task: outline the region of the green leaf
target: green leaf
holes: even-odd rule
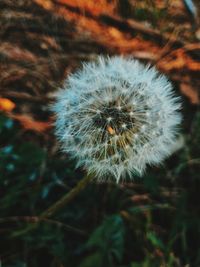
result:
[[[85,258],[81,264],[80,263],[79,267],[101,267],[103,263],[102,260],[102,255],[100,253],[96,252],[97,253],[92,254]]]
[[[155,233],[150,231],[150,232],[147,233],[147,238],[152,244],[154,246],[157,248],[159,248],[164,249],[165,247],[163,243],[157,236]]]
[[[124,226],[122,218],[118,215],[114,215],[110,217],[109,217],[103,221],[102,225],[99,226],[92,234],[86,245],[86,248],[96,250],[95,254],[101,255],[103,265],[99,265],[102,266],[106,266],[103,264],[106,264],[110,266],[114,266],[114,262],[116,262],[116,261],[120,263],[122,261],[124,244]]]

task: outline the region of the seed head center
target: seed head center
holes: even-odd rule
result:
[[[134,118],[133,114],[135,114],[131,111],[130,107],[120,105],[119,103],[116,103],[117,101],[110,103],[99,108],[93,118],[93,123],[95,127],[100,128],[104,131],[106,131],[105,134],[106,136],[121,135],[125,134],[125,132],[133,128],[134,128],[135,119]],[[133,116],[130,116],[130,112],[132,112],[131,115]]]

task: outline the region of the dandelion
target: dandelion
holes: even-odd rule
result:
[[[88,172],[93,174],[100,179],[104,179],[113,177],[118,181],[126,177],[133,177],[133,174],[142,175],[145,170],[147,165],[156,165],[160,163],[168,156],[172,153],[177,137],[177,127],[180,123],[181,117],[179,112],[180,106],[179,98],[174,96],[171,83],[153,67],[145,66],[138,61],[131,58],[124,58],[120,56],[116,56],[111,58],[98,57],[96,62],[88,63],[84,63],[82,69],[69,76],[64,85],[63,89],[59,91],[56,103],[53,108],[56,114],[56,133],[62,145],[63,150],[77,159],[77,166],[83,166]]]

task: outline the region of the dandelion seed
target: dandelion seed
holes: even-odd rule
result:
[[[108,126],[107,129],[110,134],[113,135],[115,134],[115,131],[112,127]]]
[[[150,112],[146,112],[146,117],[148,117],[149,118],[151,114]]]
[[[147,128],[147,126],[143,124],[141,127],[141,132],[145,132]]]
[[[120,110],[123,108],[121,106],[117,106],[117,109]]]
[[[138,139],[139,135],[136,133],[132,135],[134,136],[133,137],[135,140]]]
[[[179,112],[180,106],[179,98],[174,96],[171,83],[153,67],[145,66],[138,61],[131,58],[125,58],[117,56],[110,58],[99,57],[96,62],[84,64],[82,69],[71,75],[66,81],[64,88],[58,93],[58,97],[53,109],[56,114],[56,133],[62,144],[63,150],[67,152],[77,159],[77,166],[83,166],[89,173],[93,173],[97,178],[102,179],[113,177],[118,181],[129,176],[131,179],[135,173],[142,175],[148,164],[154,165],[159,163],[173,152],[177,136],[177,126],[180,124],[181,116]]]
[[[108,117],[107,120],[109,123],[112,119],[112,117]]]

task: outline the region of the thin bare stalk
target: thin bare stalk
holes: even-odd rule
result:
[[[83,189],[87,186],[92,179],[92,176],[90,175],[86,175],[76,186],[65,195],[46,210],[39,215],[38,218],[38,222],[44,219],[51,217],[63,208],[67,206]],[[20,231],[18,231],[13,234],[12,233],[12,237],[17,237],[26,234],[33,229],[37,227],[37,224],[33,224],[35,225],[31,225],[24,229]]]
[[[39,217],[42,218],[48,218],[55,214],[56,213],[61,209],[71,202],[75,197],[76,196],[82,191],[91,180],[92,178],[92,177],[88,175],[84,177],[71,191],[65,195],[55,203],[42,213]]]

